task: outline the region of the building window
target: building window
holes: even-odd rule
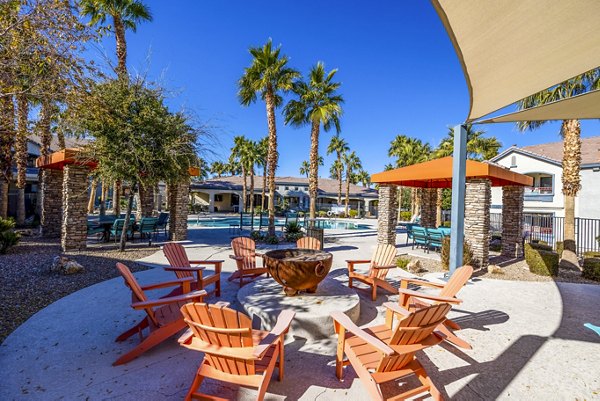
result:
[[[516,156],[514,155],[512,156],[511,157],[511,166],[509,167],[514,168],[518,167],[517,166],[516,161]]]
[[[216,194],[214,197],[215,202],[222,202],[223,200],[223,196],[220,194]]]
[[[299,191],[299,187],[295,187],[295,191]]]
[[[285,186],[285,190],[289,190],[289,187],[287,186]]]

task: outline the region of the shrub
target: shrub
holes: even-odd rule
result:
[[[451,222],[450,221],[446,221],[442,223],[442,226],[448,228],[452,227],[451,226]]]
[[[285,232],[288,234],[292,234],[301,233],[302,231],[301,226],[298,222],[292,221],[287,224],[285,228]]]
[[[491,243],[489,247],[489,250],[493,252],[501,252],[502,248],[502,245],[496,242],[492,243]]]
[[[255,241],[260,241],[264,240],[264,234],[259,231],[252,231],[250,234],[250,238],[254,240]]]
[[[358,216],[358,211],[356,210],[350,210],[349,213],[349,217],[352,218],[357,218]]]
[[[583,269],[582,276],[591,280],[600,281],[600,252],[585,252],[584,254]]]
[[[400,217],[401,221],[405,221],[406,222],[411,220],[412,216],[410,212],[408,211],[401,211],[400,213]]]
[[[14,232],[15,223],[13,219],[4,219],[0,218],[0,254],[4,254],[11,247],[17,244],[20,238],[19,234]]]
[[[325,217],[327,216],[327,212],[322,210],[318,212],[318,216],[321,217]]]
[[[450,250],[450,237],[444,236],[442,240],[441,258],[442,264],[444,270],[449,270]],[[463,245],[463,265],[471,265],[473,261],[473,254],[469,244],[465,241]]]
[[[410,261],[410,259],[402,257],[400,257],[396,259],[396,266],[401,269],[406,270],[407,270],[407,267]]]
[[[558,275],[559,259],[558,253],[540,247],[539,243],[537,247],[531,246],[535,244],[525,244],[525,258],[531,272],[535,274],[546,276],[554,276]]]
[[[597,243],[598,242],[599,247],[600,245],[600,234],[597,238],[596,236]]]
[[[531,248],[538,250],[547,251],[552,252],[553,250],[552,246],[548,245],[547,243],[543,241],[538,241],[540,242],[532,242],[529,244]]]
[[[296,233],[286,233],[285,238],[286,241],[289,242],[295,242],[299,240],[300,238],[304,237],[304,233],[300,232]]]
[[[564,243],[562,241],[558,241],[557,243],[556,241],[556,252],[558,253],[559,257],[559,259],[562,258],[562,254],[564,249]]]
[[[338,215],[339,218],[345,218],[346,216],[345,212],[340,212]]]
[[[279,239],[276,234],[271,236],[266,236],[264,239],[264,241],[268,244],[277,244],[279,243]]]

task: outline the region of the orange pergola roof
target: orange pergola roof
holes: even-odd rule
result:
[[[94,169],[97,165],[97,162],[92,160],[83,160],[77,156],[81,150],[73,148],[67,148],[62,150],[54,152],[44,157],[41,156],[36,159],[36,167],[46,169],[62,170],[65,165],[72,164],[87,166]]]
[[[373,183],[386,184],[392,184],[410,187],[433,188],[451,188],[452,184],[452,168],[453,158],[450,156],[388,171],[386,171],[372,175],[371,180]],[[466,178],[485,178],[490,180],[493,186],[533,186],[533,178],[489,163],[467,160],[466,163]]]

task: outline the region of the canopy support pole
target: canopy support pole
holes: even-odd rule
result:
[[[450,276],[458,267],[462,266],[463,258],[464,228],[465,199],[466,181],[466,155],[467,133],[464,125],[459,125],[454,128],[454,140],[452,182],[451,230],[449,270]]]

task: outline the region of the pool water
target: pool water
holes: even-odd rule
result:
[[[240,225],[240,218],[228,217],[218,218],[188,219],[188,225],[202,227],[229,227],[232,225]],[[317,227],[327,229],[350,230],[358,230],[371,229],[368,225],[346,221],[324,220],[319,219],[316,223]],[[274,225],[281,227],[285,225],[285,219],[277,218]],[[245,227],[249,227],[252,221],[248,218],[243,218],[243,224]],[[255,217],[253,226],[255,229],[259,229],[259,219]],[[268,225],[268,219],[263,218],[262,225],[263,227]],[[300,218],[297,222],[301,225],[304,225],[304,221]]]

